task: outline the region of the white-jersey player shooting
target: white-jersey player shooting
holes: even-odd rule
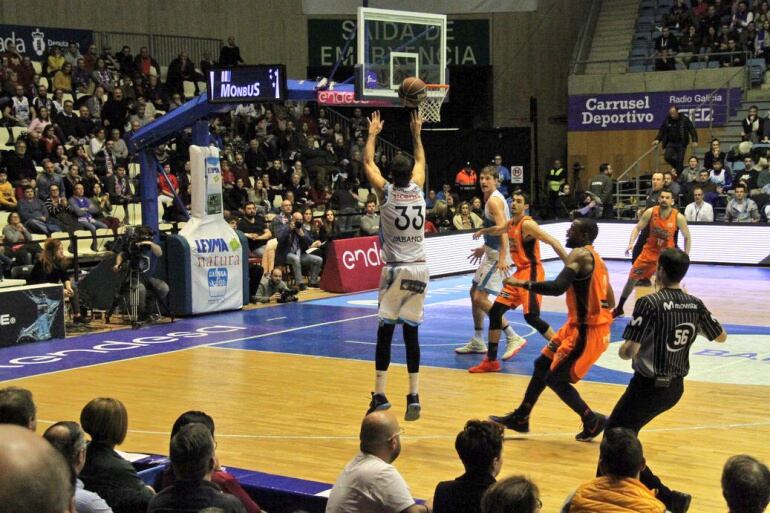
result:
[[[487,166],[481,171],[479,180],[485,201],[483,228],[474,234],[474,238],[483,235],[484,245],[472,251],[469,259],[473,262],[480,262],[473,279],[470,291],[474,329],[474,335],[466,345],[456,348],[455,353],[466,354],[487,353],[487,348],[484,342],[484,317],[488,315],[492,305],[488,297],[489,293],[497,298],[503,287],[503,280],[509,272],[512,262],[509,254],[500,255],[501,235],[492,235],[493,231],[504,231],[511,217],[509,208],[504,196],[497,189],[499,182],[499,175],[495,167]],[[507,361],[517,354],[526,344],[526,340],[515,333],[508,322],[504,320],[503,330],[506,336],[506,348],[502,359]]]
[[[395,156],[390,166],[393,183],[387,183],[374,160],[376,139],[383,127],[379,112],[375,111],[370,118],[368,137],[364,152],[364,170],[380,201],[380,236],[383,254],[386,262],[382,270],[379,288],[379,322],[376,347],[376,373],[375,388],[367,414],[377,410],[384,410],[392,407],[385,394],[387,372],[391,358],[391,343],[396,324],[403,324],[403,331],[409,380],[409,390],[405,420],[410,421],[419,419],[421,409],[418,396],[420,352],[418,337],[418,326],[422,322],[425,296],[429,278],[424,249],[424,230],[426,207],[422,191],[425,178],[425,155],[420,136],[422,120],[416,111],[412,113],[410,125],[414,148],[414,166],[406,156]]]

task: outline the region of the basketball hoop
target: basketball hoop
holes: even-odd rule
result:
[[[444,84],[426,84],[427,97],[419,104],[418,109],[420,115],[424,122],[435,123],[440,121],[440,115],[441,107],[449,90],[450,85]]]

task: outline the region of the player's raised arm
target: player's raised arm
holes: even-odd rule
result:
[[[413,138],[414,163],[412,175],[412,181],[416,183],[421,189],[424,185],[425,181],[426,161],[425,153],[421,139],[421,135],[422,119],[417,110],[411,113],[410,127]]]
[[[677,227],[682,233],[685,240],[685,248],[684,250],[689,256],[691,247],[691,236],[687,222],[686,218],[683,214],[679,213],[677,217]]]
[[[368,139],[364,149],[364,169],[368,180],[381,199],[386,182],[374,160],[376,140],[378,135],[382,130],[384,123],[380,118],[380,111],[375,111],[369,119]]]
[[[522,230],[526,233],[542,241],[551,246],[563,262],[566,262],[568,257],[568,253],[559,241],[542,229],[536,222],[527,219],[522,226]]]
[[[652,208],[645,210],[645,211],[639,221],[632,230],[631,235],[629,240],[629,244],[626,251],[626,255],[629,255],[633,249],[637,238],[639,234],[648,224],[651,218],[652,212]]]

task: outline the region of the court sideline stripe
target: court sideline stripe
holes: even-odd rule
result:
[[[365,315],[301,326],[255,335],[205,344],[195,345],[188,347],[144,355],[137,356],[126,358],[63,369],[45,372],[28,376],[0,381],[0,383],[8,381],[17,381],[81,369],[124,362],[175,353],[203,347],[211,347],[236,342],[257,339],[297,331],[363,319],[377,316],[377,313]]]

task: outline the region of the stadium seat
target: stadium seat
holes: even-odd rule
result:
[[[695,62],[690,62],[688,67],[692,70],[704,69],[706,68],[706,64],[705,62],[693,61]]]
[[[91,247],[93,240],[90,231],[86,230],[77,230],[73,233],[77,239],[77,248],[79,257],[88,256],[92,256],[97,253],[91,249]]]
[[[280,209],[281,204],[283,200],[282,196],[278,194],[276,194],[273,201],[273,207],[276,208]]]
[[[162,232],[168,232],[172,231],[173,227],[173,223],[159,223],[158,230]]]
[[[13,150],[13,146],[14,145],[10,144],[11,136],[9,129],[0,126],[0,151]]]
[[[718,61],[709,61],[707,67],[707,68],[712,69],[721,67]]]
[[[207,83],[204,81],[198,81],[197,84],[199,92],[202,93],[207,91]]]
[[[364,208],[366,203],[366,201],[369,195],[369,189],[363,188],[359,188],[357,192],[359,199],[358,204],[359,202],[359,207]]]
[[[11,128],[12,134],[12,138],[14,142],[20,138],[25,136],[28,130],[26,127],[13,127]]]
[[[10,216],[10,212],[2,211],[0,211],[0,230],[8,224],[8,217]]]
[[[73,102],[74,105],[74,98],[72,94],[70,93],[63,93],[63,101],[67,101],[68,100]],[[76,110],[75,112],[77,112]]]
[[[741,161],[735,161],[732,165],[732,169],[733,173],[739,172],[745,170],[745,164]]]
[[[646,71],[646,65],[642,64],[632,64],[628,67],[629,71],[633,73],[644,72]]]
[[[49,81],[47,77],[41,76],[38,83],[40,84],[38,85],[45,85],[49,90],[50,88],[50,86]]]
[[[43,70],[42,62],[38,61],[31,61],[35,74],[40,75],[42,75],[42,68]]]
[[[112,230],[108,228],[101,228],[96,230],[97,238],[97,252],[101,254],[107,252],[106,246],[108,242],[114,240],[114,236]]]
[[[141,203],[130,203],[129,206],[129,225],[133,226],[139,224],[141,224],[142,220],[142,207]]]
[[[183,81],[183,95],[185,99],[190,99],[195,97],[195,83],[191,81]]]
[[[130,179],[136,178],[139,174],[141,170],[141,167],[139,163],[129,163],[128,166],[128,175]]]

